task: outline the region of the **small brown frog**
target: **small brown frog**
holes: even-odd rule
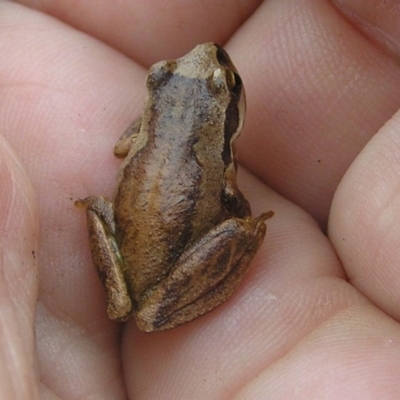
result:
[[[102,197],[89,197],[75,203],[86,208],[92,258],[106,291],[109,317],[114,320],[125,321],[133,313],[139,329],[147,332],[165,330],[192,320],[214,308],[229,298],[242,279],[266,232],[265,220],[274,214],[270,211],[253,219],[248,202],[238,188],[236,181],[236,162],[233,149],[233,142],[241,132],[245,111],[245,95],[242,81],[228,55],[221,46],[211,43],[199,45],[182,58],[159,62],[150,68],[147,78],[148,98],[141,117],[130,126],[115,146],[114,154],[124,158],[117,181],[116,190],[112,201]]]

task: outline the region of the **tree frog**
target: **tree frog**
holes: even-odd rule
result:
[[[265,220],[273,215],[272,210],[253,219],[248,202],[236,185],[236,162],[233,145],[242,128],[245,111],[245,94],[241,78],[225,50],[215,43],[199,44],[182,58],[158,62],[150,68],[146,81],[148,95],[142,115],[126,130],[114,148],[114,154],[124,159],[121,165],[113,199],[92,196],[75,203],[86,209],[92,259],[106,291],[109,318],[123,322],[133,315],[140,330],[148,332],[165,330],[195,319],[227,300],[241,281],[264,238],[266,230]]]

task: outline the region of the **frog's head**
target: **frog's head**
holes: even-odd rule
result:
[[[201,135],[208,135],[210,142],[215,141],[215,137],[223,135],[223,140],[219,141],[224,145],[223,154],[229,154],[232,143],[239,134],[242,128],[245,114],[245,93],[242,80],[228,54],[220,45],[213,43],[205,43],[199,45],[182,57],[175,60],[169,60],[158,62],[150,68],[147,79],[147,87],[149,94],[149,102],[156,107],[162,105],[165,116],[168,109],[173,117],[171,121],[176,122],[178,116],[197,127]]]

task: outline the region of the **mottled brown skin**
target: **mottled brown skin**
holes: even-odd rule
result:
[[[120,170],[113,202],[101,197],[90,197],[77,203],[86,206],[93,261],[107,292],[109,317],[116,320],[126,320],[133,312],[139,329],[148,332],[167,329],[189,321],[207,312],[228,299],[241,280],[265,235],[266,227],[264,221],[271,216],[271,211],[252,219],[249,204],[236,185],[236,169],[232,143],[242,129],[245,106],[244,91],[241,80],[229,57],[221,47],[212,43],[206,43],[197,47],[180,59],[160,62],[151,67],[147,78],[148,98],[141,118],[134,122],[122,136],[114,150],[116,155],[125,158]]]

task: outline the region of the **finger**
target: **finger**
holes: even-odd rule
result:
[[[243,2],[232,0],[218,1],[209,0],[198,2],[188,2],[184,0],[164,1],[148,1],[144,0],[126,1],[104,1],[96,3],[76,2],[71,5],[71,1],[65,0],[54,2],[40,2],[29,0],[20,0],[19,2],[54,16],[84,32],[89,34],[101,40],[131,57],[143,65],[149,66],[156,61],[180,56],[199,43],[213,41],[223,44],[257,7],[261,0],[254,0]]]
[[[123,86],[122,81],[142,81],[141,69],[137,69],[123,56],[118,57],[116,52],[50,18],[8,3],[10,10],[5,25],[11,26],[7,33],[8,37],[3,48],[4,56],[13,62],[1,64],[2,81],[8,83],[1,86],[1,105],[2,121],[8,120],[9,139],[27,166],[32,180],[39,194],[39,210],[44,239],[42,243],[42,256],[52,260],[52,266],[44,262],[43,268],[42,289],[49,287],[52,305],[58,302],[69,308],[63,311],[76,317],[84,300],[69,295],[64,300],[66,285],[58,292],[51,291],[62,270],[66,281],[71,285],[68,290],[84,294],[88,278],[82,269],[74,270],[63,265],[71,254],[77,255],[79,262],[88,261],[86,252],[77,254],[76,249],[86,233],[83,229],[84,215],[73,207],[74,196],[85,197],[86,188],[93,193],[111,190],[117,164],[112,154],[112,146],[119,134],[131,119],[135,103],[129,90],[119,97],[114,90]],[[81,214],[81,225],[70,222]],[[23,26],[16,23],[23,18],[25,22]],[[13,48],[18,48],[18,54],[15,58]],[[87,309],[81,318],[87,319]],[[87,49],[81,53],[77,48]],[[27,36],[27,31],[35,32]],[[101,169],[101,173],[93,173]],[[98,56],[102,61],[99,65]],[[52,62],[46,63],[49,58]]]
[[[399,15],[399,11],[397,2],[386,2],[382,3],[371,0],[335,0],[333,1],[345,16],[367,37],[375,42],[387,52],[393,54],[398,59],[400,55],[400,45],[398,39],[400,35]]]
[[[38,346],[40,375],[44,388],[63,397],[84,396],[83,393],[97,393],[108,398],[124,393],[119,360],[119,326],[110,323],[106,316],[103,290],[91,263],[87,241],[87,234],[84,214],[73,206],[74,200],[87,194],[111,192],[117,165],[112,154],[112,148],[118,136],[131,121],[136,97],[141,106],[140,91],[127,86],[126,82],[143,82],[143,72],[126,58],[108,47],[52,18],[8,2],[0,2],[2,56],[9,61],[0,65],[0,120],[4,131],[26,166],[39,198],[39,216],[41,224],[41,268],[40,272],[41,282],[36,330]]]
[[[249,168],[280,193],[302,206],[322,223],[326,222],[333,194],[342,176],[352,161],[371,137],[400,106],[400,69],[398,60],[349,22],[329,1],[310,1],[300,2],[292,0],[283,2],[275,1],[264,2],[235,38],[233,58],[242,74],[247,93],[248,109],[244,133],[240,139],[239,150],[240,160]],[[380,15],[390,13],[389,3],[385,3]],[[357,7],[362,8],[366,2],[357,1]]]
[[[344,177],[335,196],[330,217],[329,232],[351,282],[380,308],[398,321],[400,320],[400,270],[399,266],[400,254],[399,242],[400,234],[400,139],[399,135],[400,127],[400,113],[398,112],[375,136],[360,154]]]
[[[235,398],[239,400],[272,398],[277,399],[358,399],[398,399],[398,376],[400,369],[400,348],[398,344],[400,337],[398,325],[372,307],[364,308],[351,308],[343,310],[328,320],[296,346],[283,354],[272,368],[265,369],[248,382]]]
[[[146,334],[138,332],[130,326],[124,337],[123,356],[125,370],[131,372],[127,381],[127,390],[132,398],[234,398],[246,387],[258,384],[257,376],[263,376],[271,391],[274,378],[267,380],[263,373],[280,380],[280,374],[274,372],[275,365],[282,359],[287,361],[287,367],[296,368],[289,360],[292,353],[296,362],[310,346],[311,338],[323,352],[319,354],[321,364],[338,351],[334,341],[340,338],[341,324],[349,324],[349,339],[371,328],[364,321],[376,311],[367,313],[362,317],[355,334],[351,327],[360,309],[371,308],[359,293],[346,282],[337,256],[315,222],[300,209],[267,190],[257,186],[257,181],[248,174],[242,174],[243,181],[249,184],[241,186],[257,214],[268,207],[275,211],[274,217],[267,221],[268,229],[263,246],[253,261],[247,276],[231,299],[210,313],[192,322],[161,334]],[[323,379],[322,369],[320,364],[313,373]],[[303,365],[308,369],[313,362],[305,357]],[[324,348],[320,343],[327,336],[330,344]],[[286,375],[287,385],[282,390],[291,386],[290,376]],[[355,352],[361,352],[361,345],[354,348]],[[158,385],[149,385],[149,377]],[[345,352],[345,347],[340,346],[341,351]],[[316,336],[311,336],[317,330]]]
[[[1,249],[0,266],[0,390],[4,398],[13,398],[39,399],[38,383],[35,371],[34,319],[38,290],[37,280],[38,274],[38,223],[36,203],[32,187],[21,164],[4,138],[0,137],[0,237]]]

